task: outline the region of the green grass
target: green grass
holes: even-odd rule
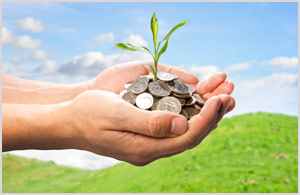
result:
[[[298,118],[280,114],[257,113],[237,116],[225,119],[220,123],[218,128],[212,133],[197,147],[178,155],[156,161],[144,167],[136,167],[127,163],[121,163],[109,168],[97,171],[91,171],[55,165],[54,163],[28,159],[7,154],[2,155],[2,184],[3,192],[294,192],[298,192]]]

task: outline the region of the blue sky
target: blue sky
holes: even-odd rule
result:
[[[237,104],[236,109],[229,115],[261,111],[284,113],[292,115],[298,115],[298,3],[292,3],[62,3],[4,2],[2,9],[2,46],[3,50],[2,57],[3,71],[13,75],[26,78],[46,81],[71,83],[91,79],[105,69],[113,65],[130,60],[140,60],[150,57],[145,53],[136,53],[124,52],[112,45],[117,42],[126,41],[138,44],[146,44],[152,49],[152,37],[150,27],[150,18],[155,10],[159,23],[159,40],[172,28],[181,21],[188,20],[187,24],[178,30],[171,36],[168,49],[161,57],[161,62],[176,66],[183,66],[202,80],[217,72],[224,71],[228,74],[228,79],[235,83],[235,90],[232,95],[236,98]]]
[[[116,42],[126,41],[138,44],[147,44],[152,50],[152,37],[150,27],[150,18],[155,10],[159,23],[159,40],[174,26],[183,20],[188,20],[187,24],[178,30],[171,36],[168,49],[161,57],[161,62],[177,66],[182,66],[193,72],[201,80],[216,72],[225,71],[229,79],[235,82],[237,88],[234,93],[238,96],[243,93],[237,93],[238,87],[242,89],[249,88],[259,90],[257,86],[271,90],[268,94],[279,93],[285,88],[294,89],[293,92],[283,92],[293,94],[297,88],[298,70],[298,12],[297,3],[59,3],[30,3],[20,2],[12,3],[4,2],[3,7],[2,21],[3,41],[3,70],[14,75],[32,79],[59,82],[76,82],[92,78],[108,67],[124,61],[149,58],[149,54],[124,52],[114,46]],[[240,100],[245,103],[244,112],[260,110],[297,114],[294,102],[280,107],[270,105],[266,110],[259,106],[255,110],[247,109],[247,101]],[[84,68],[86,63],[90,63],[95,69]],[[294,93],[293,102],[299,97]],[[274,96],[263,96],[267,99]],[[275,80],[275,86],[270,84]],[[286,97],[282,101],[292,98]]]

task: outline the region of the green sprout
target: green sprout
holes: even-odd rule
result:
[[[153,73],[153,80],[156,81],[157,79],[157,67],[158,61],[160,57],[166,50],[168,46],[168,42],[170,37],[174,31],[178,29],[179,27],[184,26],[187,21],[182,22],[178,24],[170,30],[170,31],[161,41],[157,42],[158,24],[156,16],[154,11],[152,18],[151,19],[151,23],[150,25],[153,36],[154,50],[154,56],[153,54],[147,47],[141,46],[135,46],[129,43],[116,43],[115,45],[120,48],[125,50],[134,51],[139,51],[144,50],[148,51],[151,55],[154,61],[154,68],[151,66],[147,66]],[[165,42],[163,47],[160,50],[160,44],[164,42]]]

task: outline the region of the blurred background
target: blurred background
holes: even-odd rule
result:
[[[233,81],[236,89],[232,95],[236,100],[237,104],[235,109],[227,117],[236,116],[247,113],[265,112],[272,113],[283,113],[285,117],[294,116],[294,124],[298,115],[298,3],[288,3],[64,3],[58,2],[50,3],[28,2],[3,2],[2,7],[2,71],[9,74],[27,79],[63,83],[71,83],[83,81],[93,78],[106,68],[126,61],[152,59],[146,52],[127,52],[116,48],[113,44],[119,42],[128,42],[133,44],[147,46],[153,49],[150,21],[152,15],[155,10],[159,25],[158,39],[162,39],[173,26],[185,20],[189,20],[187,24],[175,32],[170,39],[168,48],[160,61],[167,64],[184,67],[202,80],[218,72],[226,72],[229,80]],[[9,152],[10,154],[54,162],[59,165],[64,165],[91,170],[97,170],[119,163],[116,159],[99,156],[89,152],[74,150],[51,151],[28,150]],[[254,119],[246,128],[250,129],[251,123],[257,124],[261,117]],[[291,179],[287,179],[285,185],[291,185]],[[276,121],[269,123],[279,126]],[[251,182],[256,186],[255,179]],[[297,150],[296,145],[291,145]],[[296,157],[291,159],[298,161]],[[296,138],[293,143],[297,143]]]

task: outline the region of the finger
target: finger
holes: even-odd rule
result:
[[[227,109],[226,113],[230,112],[235,108],[236,102],[234,98],[232,98],[232,100],[230,104],[228,109]]]
[[[202,81],[198,83],[196,89],[196,93],[201,94],[205,94],[213,92],[218,86],[226,80],[227,75],[224,73],[217,73],[209,78],[209,79]]]
[[[188,124],[186,119],[184,116],[169,112],[159,111],[152,111],[152,112],[145,110],[140,109],[128,103],[120,106],[118,110],[118,115],[113,122],[114,124],[115,130],[119,130],[132,132],[153,137],[172,137],[175,135],[180,135],[184,133],[187,129]]]
[[[171,66],[165,64],[159,63],[158,66],[158,71],[168,72],[169,73],[177,75],[179,80],[185,83],[190,84],[197,84],[199,81],[197,77],[190,73],[188,71],[181,67],[177,67]]]
[[[229,107],[231,103],[232,99],[229,95],[223,94],[221,95],[219,95],[222,105],[221,103],[221,108],[219,109],[217,122],[215,123],[218,123],[222,118],[225,114]]]
[[[233,92],[234,88],[234,84],[230,81],[224,81],[224,82],[220,84],[217,88],[210,93],[208,93],[204,95],[203,96],[207,99],[213,96],[219,95],[222,94],[226,94],[230,95]]]

